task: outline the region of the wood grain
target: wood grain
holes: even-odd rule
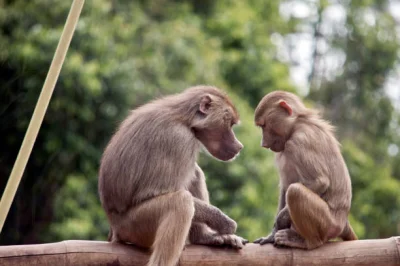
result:
[[[228,248],[191,245],[186,247],[180,259],[180,266],[222,266],[249,265],[254,266],[309,265],[382,265],[389,266],[400,265],[400,237],[394,237],[386,239],[363,240],[329,243],[317,249],[309,251],[285,248],[276,248],[272,245],[247,244],[244,249],[238,251]],[[148,250],[143,250],[131,245],[115,244],[99,241],[89,241],[70,240],[61,242],[36,245],[0,246],[0,265],[14,266],[37,265],[53,265],[57,266],[72,265],[98,265],[121,266],[125,265],[140,266],[145,265],[150,254]]]

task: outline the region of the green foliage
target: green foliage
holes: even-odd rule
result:
[[[285,25],[279,15],[279,2],[275,1],[219,1],[214,13],[207,22],[207,29],[211,35],[217,37],[221,40],[223,48],[223,54],[221,64],[221,73],[223,77],[233,90],[238,93],[249,102],[251,107],[255,108],[261,98],[271,90],[276,89],[294,91],[294,88],[288,80],[288,66],[281,62],[276,57],[276,50],[274,45],[271,41],[271,34],[276,33],[279,29],[279,34],[283,34],[293,29],[291,24]]]
[[[0,239],[0,243],[7,244],[46,242],[68,239],[105,239],[108,232],[108,224],[97,195],[97,172],[102,151],[117,125],[129,110],[159,96],[180,91],[195,84],[212,84],[225,89],[233,99],[241,116],[241,124],[234,128],[238,138],[245,146],[240,155],[234,162],[224,163],[204,155],[200,156],[200,164],[206,174],[212,203],[219,207],[238,222],[238,233],[251,240],[269,233],[274,221],[278,199],[278,176],[274,164],[273,153],[260,147],[261,134],[253,122],[254,107],[265,94],[276,89],[297,92],[289,77],[289,63],[278,55],[285,47],[277,46],[276,40],[298,33],[302,34],[305,28],[318,25],[310,17],[296,18],[282,11],[281,3],[302,2],[312,6],[309,1],[233,1],[156,0],[138,1],[117,1],[97,0],[86,2],[37,141]],[[324,69],[314,72],[307,104],[322,103],[326,117],[336,125],[353,183],[353,204],[350,218],[353,226],[360,237],[386,237],[399,234],[400,155],[388,153],[389,147],[400,148],[399,120],[400,114],[384,91],[388,76],[398,63],[399,42],[395,32],[396,22],[387,10],[387,1],[372,1],[345,1],[340,3],[347,15],[342,30],[333,30],[331,35],[317,35],[325,40],[330,50],[346,56],[343,65],[332,78],[322,75]],[[0,145],[0,192],[4,187],[16,156],[60,36],[70,5],[70,1],[50,0],[22,1],[0,1],[0,120],[2,137]],[[320,15],[334,4],[329,1],[316,1]],[[374,25],[365,20],[370,11],[376,16]]]
[[[67,239],[88,239],[99,240],[104,239],[104,232],[108,232],[108,225],[106,216],[103,210],[99,204],[97,193],[93,193],[96,191],[97,187],[95,182],[91,182],[84,176],[76,176],[70,175],[62,188],[57,194],[54,204],[63,208],[56,208],[54,214],[57,220],[49,226],[48,233],[43,236],[42,241],[61,241]]]

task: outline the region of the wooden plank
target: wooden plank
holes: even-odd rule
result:
[[[380,265],[391,266],[400,265],[400,237],[393,237],[388,239],[364,240],[329,243],[317,249],[309,251],[285,248],[276,248],[272,245],[247,244],[243,250],[236,250],[226,247],[213,247],[197,245],[187,246],[183,252],[179,266],[223,266],[246,265],[258,266],[309,265]],[[151,252],[129,245],[115,244],[99,241],[89,241],[69,240],[64,242],[35,245],[5,246],[0,247],[0,265],[14,266],[37,265],[54,265],[58,266],[69,265],[106,265],[123,266],[128,265],[137,266],[145,265]]]

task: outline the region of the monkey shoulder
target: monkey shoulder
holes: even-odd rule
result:
[[[303,155],[304,152],[311,154],[325,153],[327,148],[328,149],[337,151],[338,144],[332,133],[322,127],[313,125],[303,125],[297,128],[286,143],[285,148],[286,154],[299,154]]]

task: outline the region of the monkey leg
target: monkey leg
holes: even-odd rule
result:
[[[289,186],[286,196],[286,200],[293,226],[295,230],[303,239],[294,236],[293,232],[287,230],[283,232],[279,233],[280,238],[275,241],[276,245],[281,245],[311,249],[315,248],[320,246],[331,238],[338,236],[342,231],[345,225],[347,218],[344,213],[333,215],[327,203],[316,194],[300,183],[294,183]],[[282,244],[280,239],[285,239]]]
[[[123,216],[115,216],[110,219],[112,224],[114,241],[128,242],[139,246],[152,248],[152,254],[147,266],[174,266],[178,261],[188,235],[191,223],[194,213],[193,197],[187,190],[181,190],[176,192],[165,194],[148,200],[130,210]]]

